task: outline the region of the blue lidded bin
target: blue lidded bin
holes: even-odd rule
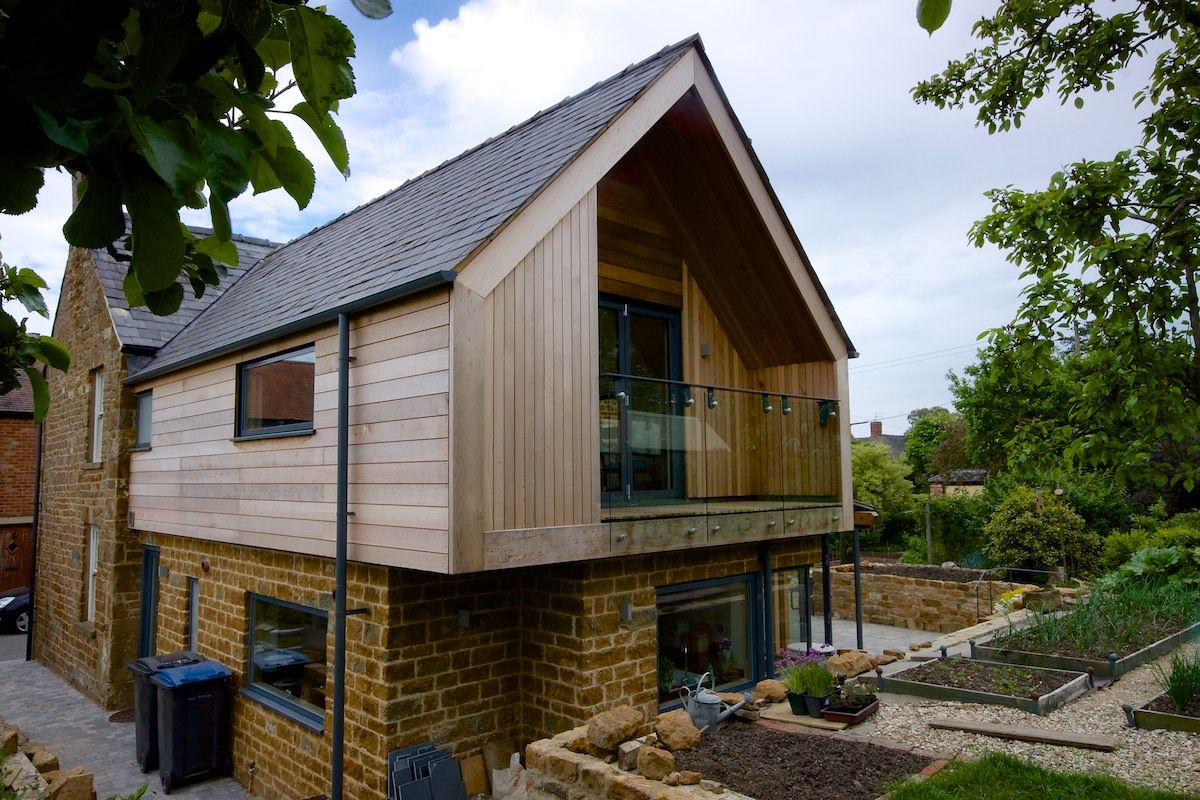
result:
[[[230,774],[232,765],[230,752],[231,670],[218,662],[207,660],[162,670],[151,678],[156,687],[158,699],[158,740],[160,781],[165,795],[181,784]]]

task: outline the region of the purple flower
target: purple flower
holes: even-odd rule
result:
[[[776,673],[782,673],[787,669],[813,663],[820,663],[827,657],[815,648],[801,651],[786,648],[778,650],[774,663]]]

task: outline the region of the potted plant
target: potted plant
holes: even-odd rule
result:
[[[836,682],[832,673],[820,662],[811,662],[806,664],[785,668],[783,675],[783,680],[788,690],[788,700],[793,712],[798,715],[804,713],[816,718],[820,718],[822,709],[828,705],[836,688]]]
[[[845,722],[852,725],[860,722],[875,713],[878,708],[878,699],[871,689],[867,684],[857,681],[843,685],[840,696],[834,698],[828,706],[821,712],[824,718],[832,721]]]
[[[797,715],[808,714],[803,698],[806,683],[802,673],[797,669],[810,664],[821,664],[824,660],[825,656],[815,648],[804,650],[782,648],[776,654],[774,665],[780,680],[785,684],[789,704],[793,713]]]

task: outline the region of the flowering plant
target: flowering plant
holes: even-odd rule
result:
[[[777,673],[782,675],[791,668],[822,662],[826,656],[815,648],[807,650],[796,650],[784,648],[777,651],[774,666]]]

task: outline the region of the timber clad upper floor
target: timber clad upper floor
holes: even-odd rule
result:
[[[452,272],[422,255],[431,272],[380,290],[376,275],[355,266],[325,277],[330,300],[281,294],[273,302],[294,310],[290,321],[274,307],[259,314],[278,317],[274,329],[222,336],[222,319],[253,312],[281,278],[247,285],[289,259],[345,259],[359,247],[338,231],[357,223],[368,238],[387,203],[413,203],[412,195],[513,137],[615,91],[618,79],[599,85],[385,197],[268,255],[129,380],[134,390],[151,392],[150,447],[130,457],[130,513],[139,530],[327,556],[334,550],[338,334],[330,312],[349,312],[349,556],[351,560],[451,573],[818,534],[850,527],[846,360],[853,352],[697,44],[690,42],[617,76],[643,75],[610,114],[516,209],[489,221],[493,234],[451,258]],[[281,393],[312,393],[312,404],[272,401],[271,386]],[[375,289],[364,301],[338,283],[353,278]]]

